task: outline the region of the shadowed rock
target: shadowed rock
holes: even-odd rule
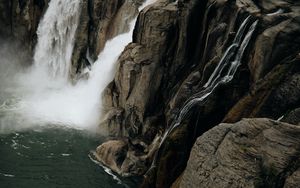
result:
[[[166,140],[159,151],[157,168],[153,170],[154,174],[149,175],[150,181],[143,186],[162,187],[169,187],[184,170],[193,144],[197,137],[221,122],[236,122],[246,117],[266,117],[276,119],[300,106],[299,82],[300,62],[299,56],[300,48],[300,21],[300,7],[298,3],[292,3],[286,0],[274,1],[256,1],[248,0],[226,1],[221,0],[193,1],[182,1],[161,0],[144,9],[140,14],[134,32],[133,43],[128,45],[119,59],[116,77],[103,94],[105,120],[102,125],[107,128],[111,135],[125,137],[129,139],[138,139],[146,143],[151,143],[155,136],[168,128],[173,122],[186,100],[194,94],[200,92],[227,49],[232,43],[235,35],[243,20],[250,15],[252,20],[259,20],[257,28],[242,60],[241,65],[237,71],[232,82],[219,88],[211,94],[205,103],[192,108],[181,124]]]
[[[49,0],[4,0],[0,2],[0,36],[4,38],[11,37],[22,43],[26,47],[29,52],[33,52],[37,39],[36,30],[37,30],[39,22],[48,6]]]
[[[300,108],[296,108],[298,109],[293,110],[284,116],[282,120],[280,121],[286,122],[288,123],[298,125],[296,124],[300,125]]]

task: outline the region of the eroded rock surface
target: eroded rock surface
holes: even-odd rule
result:
[[[187,167],[182,177],[180,187],[186,187],[190,188],[195,187],[288,187],[297,187],[300,183],[299,175],[300,159],[300,127],[293,125],[267,119],[244,119],[236,124],[221,124],[208,131],[198,138],[191,152]]]
[[[140,0],[133,0],[135,1],[127,0],[83,0],[81,14],[76,36],[74,49],[72,57],[72,62],[71,77],[76,79],[76,76],[80,75],[81,71],[87,66],[91,66],[97,58],[100,52],[102,51],[107,40],[111,39],[117,35],[125,32],[129,30],[129,25],[131,20],[137,15],[138,11],[138,7],[143,2]]]
[[[185,169],[194,142],[200,135],[221,122],[233,123],[245,118],[266,117],[276,119],[283,117],[282,121],[299,125],[300,89],[300,5],[299,1],[281,0],[274,1],[268,0],[255,1],[251,0],[159,0],[147,7],[139,14],[133,37],[133,42],[126,47],[119,58],[116,75],[103,94],[104,108],[102,125],[115,138],[99,147],[96,152],[98,159],[115,171],[123,175],[143,175],[149,167],[158,149],[156,168],[146,174],[144,187],[169,187]],[[75,45],[72,57],[71,77],[75,80],[83,68],[91,64],[104,47],[106,41],[127,30],[129,21],[137,15],[137,7],[144,1],[140,0],[82,0],[80,20],[76,34]],[[195,106],[177,129],[172,132],[159,149],[158,146],[164,131],[170,127],[185,102],[194,94],[202,90],[204,86],[233,40],[241,24],[249,15],[251,22],[258,20],[258,25],[232,82],[217,88],[202,105]],[[36,31],[39,21],[47,7],[48,0],[14,0],[0,2],[0,35],[11,36],[29,46],[32,52],[36,39]],[[292,188],[300,177],[296,168],[293,173],[284,171],[284,186]],[[273,133],[272,122],[268,120],[259,130]],[[252,166],[248,168],[255,174],[260,167]],[[277,170],[281,171],[285,164],[275,166]],[[257,156],[266,151],[258,150],[254,152]],[[227,130],[234,130],[228,125],[221,125]],[[228,155],[228,160],[235,160],[235,155]],[[263,137],[259,131],[254,136]],[[267,183],[257,181],[258,185]],[[265,167],[270,170],[270,166]]]
[[[221,122],[236,122],[246,117],[266,117],[276,119],[300,106],[299,84],[300,60],[299,56],[300,48],[300,5],[286,0],[274,1],[257,1],[247,0],[225,1],[221,0],[193,1],[182,1],[160,0],[141,11],[133,35],[133,43],[127,46],[118,61],[117,73],[114,80],[107,88],[103,97],[104,101],[105,114],[102,126],[106,126],[111,135],[141,140],[149,145],[156,135],[160,134],[169,127],[187,99],[194,94],[202,90],[204,85],[231,43],[241,24],[249,14],[252,21],[259,20],[258,25],[243,58],[240,66],[233,80],[230,84],[220,86],[212,93],[204,104],[194,107],[189,115],[169,137],[159,150],[157,167],[155,173],[146,178],[145,187],[169,187],[184,170],[192,146],[197,137]]]

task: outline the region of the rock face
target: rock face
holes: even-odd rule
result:
[[[293,125],[267,119],[244,119],[236,124],[221,124],[210,130],[198,138],[192,149],[189,161],[186,169],[182,177],[180,187],[186,187],[190,188],[195,187],[264,187],[297,187],[300,183],[299,175],[300,159],[300,127]]]
[[[205,104],[195,106],[178,128],[174,130],[159,150],[155,173],[147,173],[144,186],[169,187],[183,171],[189,156],[191,147],[198,136],[221,122],[235,122],[248,117],[266,117],[276,119],[300,106],[300,84],[299,80],[300,68],[300,5],[286,0],[274,1],[265,0],[261,1],[243,0],[230,1],[220,0],[193,1],[185,0],[174,1],[168,0],[160,0],[146,8],[140,13],[135,29],[132,43],[127,46],[118,61],[117,73],[114,80],[107,88],[103,96],[105,117],[102,126],[106,126],[112,136],[125,137],[129,139],[137,139],[149,145],[155,137],[171,126],[174,119],[190,96],[202,90],[205,84],[234,38],[242,22],[250,15],[250,19],[259,21],[253,37],[245,53],[240,66],[231,83],[217,88],[209,97]]]
[[[140,0],[136,0],[132,1],[128,0],[82,0],[81,3],[80,19],[77,31],[76,32],[75,43],[72,58],[72,64],[70,72],[70,77],[75,79],[82,69],[91,64],[88,59],[95,60],[104,47],[106,41],[121,33],[126,32],[129,28],[129,22],[138,12],[137,7],[143,2]],[[0,2],[0,35],[4,38],[10,37],[17,41],[22,43],[29,52],[33,53],[35,45],[37,41],[37,36],[36,32],[41,19],[48,6],[49,0],[12,0],[10,1],[4,1]]]
[[[36,43],[37,36],[36,31],[40,20],[43,14],[47,7],[49,0],[18,0],[20,1],[14,0],[6,0],[0,2],[0,35],[4,38],[11,37],[24,44],[29,51],[33,50]]]
[[[106,128],[114,139],[98,147],[95,156],[103,163],[122,175],[145,175],[144,187],[170,187],[175,180],[177,185],[181,184],[179,177],[185,169],[194,143],[198,137],[221,122],[234,123],[244,118],[265,117],[275,119],[282,117],[282,121],[299,125],[300,89],[300,5],[299,1],[281,0],[274,1],[268,0],[177,0],[158,0],[151,5],[142,10],[138,16],[133,36],[133,41],[124,50],[118,60],[118,65],[114,79],[107,87],[103,95],[103,120],[101,126]],[[138,14],[137,7],[144,1],[140,0],[82,0],[80,20],[77,31],[72,59],[71,78],[76,80],[82,69],[91,64],[104,47],[106,41],[127,30],[129,21]],[[193,107],[178,128],[174,129],[160,148],[161,135],[169,128],[185,103],[192,96],[202,90],[235,37],[241,25],[247,17],[253,22],[258,19],[258,24],[250,42],[246,49],[239,68],[229,84],[221,85],[210,94],[206,102]],[[25,43],[32,50],[36,40],[35,33],[39,22],[47,6],[48,0],[14,0],[0,2],[0,36],[11,36]],[[273,174],[269,159],[261,155],[270,150],[262,150],[256,142],[251,143],[245,138],[256,150],[251,152],[261,158],[264,166],[258,167],[249,159],[246,164],[252,165],[245,172],[256,176],[259,170],[265,170],[257,178],[270,177],[287,187],[292,187],[299,178],[298,170],[286,171],[287,167],[275,156],[285,157],[292,155],[295,150],[287,151],[284,156],[280,153],[270,153],[271,159],[276,161],[276,173]],[[259,140],[263,145],[272,143],[272,136],[282,139],[284,134],[288,135],[291,125],[283,124],[288,128],[279,128],[284,132],[277,135],[272,121],[252,120],[261,122],[257,130],[253,130],[253,138],[271,138],[267,141]],[[215,129],[222,134],[223,128],[233,134],[231,125],[227,124]],[[269,180],[257,182],[250,185],[271,185]],[[226,160],[238,160],[224,150],[224,155],[228,154]],[[147,172],[153,158],[157,158],[156,164]],[[293,134],[282,141],[286,143],[294,139]],[[271,131],[271,137],[260,134]]]
[[[130,22],[138,13],[138,6],[142,3],[141,0],[136,0],[132,1],[126,0],[82,0],[82,7],[80,19],[76,35],[75,44],[72,58],[72,62],[71,77],[74,78],[79,75],[82,69],[91,64],[90,60],[95,61],[100,53],[103,49],[106,41],[116,36],[117,35],[128,31]]]

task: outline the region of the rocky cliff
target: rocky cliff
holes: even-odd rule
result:
[[[280,0],[275,1],[267,0],[158,0],[153,4],[146,7],[140,12],[135,26],[132,43],[128,44],[119,58],[117,70],[114,78],[103,94],[104,108],[101,126],[107,129],[111,136],[109,141],[98,147],[95,153],[96,158],[119,174],[126,176],[137,175],[145,175],[143,187],[170,187],[171,185],[187,187],[191,185],[218,187],[233,185],[237,187],[245,185],[255,187],[263,186],[276,187],[272,182],[278,182],[280,186],[292,187],[299,180],[298,173],[299,163],[293,165],[290,161],[299,155],[298,139],[299,129],[291,124],[299,124],[300,90],[300,1]],[[81,70],[91,64],[104,47],[107,40],[127,30],[129,21],[138,14],[138,7],[144,1],[140,0],[82,0],[79,24],[77,29],[70,73],[73,81],[81,77]],[[258,23],[240,62],[241,63],[230,83],[220,84],[210,93],[205,102],[194,105],[178,126],[167,136],[165,141],[160,145],[164,132],[173,125],[184,105],[196,94],[204,90],[205,86],[228,50],[246,19],[251,23]],[[36,31],[38,23],[47,7],[48,0],[13,0],[0,3],[0,36],[11,36],[25,43],[32,51],[36,40]],[[291,123],[287,124],[264,119],[249,119],[238,122],[243,118],[257,118],[258,116]],[[247,24],[244,29],[249,29],[251,24]],[[251,156],[257,157],[257,164]],[[273,140],[278,139],[283,142],[278,143]],[[244,170],[248,175],[240,175]],[[281,150],[288,151],[281,155]],[[223,123],[240,123],[216,125]],[[211,177],[215,178],[216,182],[212,181]],[[150,167],[155,158],[156,162]],[[230,166],[231,162],[236,165]]]
[[[221,122],[236,122],[245,117],[265,117],[277,119],[300,106],[299,66],[300,38],[299,3],[292,3],[288,1],[253,1],[249,0],[225,1],[159,1],[143,10],[140,14],[136,25],[132,43],[127,46],[119,59],[117,72],[114,80],[108,87],[104,95],[106,115],[102,126],[106,126],[112,135],[129,139],[127,153],[119,162],[121,167],[132,155],[137,156],[139,163],[123,173],[129,173],[150,165],[151,159],[144,159],[152,150],[153,140],[171,125],[185,102],[194,94],[202,90],[205,84],[227,49],[233,41],[234,37],[245,18],[250,15],[252,20],[259,20],[255,33],[243,57],[242,62],[232,82],[221,86],[214,91],[205,103],[194,107],[178,128],[172,132],[159,150],[156,168],[147,173],[144,186],[169,187],[181,173],[184,169],[189,156],[191,147],[198,136]],[[112,144],[105,149],[114,148]],[[142,175],[146,170],[140,170]]]

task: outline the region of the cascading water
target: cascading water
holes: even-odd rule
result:
[[[202,90],[198,93],[195,94],[187,100],[181,109],[173,124],[166,130],[159,145],[158,151],[166,139],[173,130],[180,125],[182,121],[190,110],[193,107],[205,101],[213,92],[219,85],[225,84],[230,82],[233,78],[238,68],[241,64],[241,61],[245,50],[255,30],[258,21],[253,22],[249,28],[248,32],[245,34],[246,29],[250,22],[250,16],[248,16],[241,25],[232,44],[228,48],[212,74],[208,80],[204,85]],[[155,167],[158,153],[157,151],[152,164],[151,168]],[[244,39],[242,39],[244,35]],[[226,66],[228,69],[226,70]]]
[[[0,172],[1,184],[5,183],[19,186],[26,180],[30,179],[33,186],[65,186],[75,187],[81,185],[85,187],[95,187],[105,183],[105,187],[124,187],[127,180],[122,181],[122,186],[116,185],[95,165],[86,157],[88,150],[99,145],[99,136],[95,142],[88,131],[88,136],[82,136],[82,133],[86,134],[87,132],[75,129],[87,129],[96,128],[99,123],[101,108],[101,94],[104,89],[113,78],[115,64],[124,47],[131,41],[136,18],[130,23],[130,31],[120,35],[107,42],[97,61],[92,65],[89,80],[79,80],[75,86],[68,82],[68,77],[76,30],[80,13],[80,6],[81,0],[52,0],[38,28],[38,41],[34,57],[34,66],[25,72],[15,74],[16,84],[10,88],[5,88],[13,99],[4,98],[4,102],[0,107],[0,139],[3,144],[0,148],[1,156]],[[45,127],[38,127],[22,132],[17,131],[26,127],[46,125]],[[143,8],[154,1],[148,0],[139,9]],[[9,118],[2,118],[8,114]],[[69,126],[73,129],[64,129]],[[8,162],[14,164],[9,166]]]
[[[13,90],[9,93],[14,97],[5,100],[0,108],[0,113],[6,118],[1,118],[2,122],[0,128],[2,132],[13,131],[17,129],[22,129],[37,125],[50,124],[55,124],[63,120],[62,116],[68,117],[71,113],[64,115],[62,109],[69,110],[64,107],[64,101],[53,101],[53,98],[60,95],[60,91],[65,87],[69,87],[68,80],[68,76],[70,67],[71,57],[73,51],[75,34],[78,25],[81,7],[81,0],[51,0],[43,18],[40,22],[37,33],[38,37],[38,41],[35,50],[33,66],[25,72],[19,72],[14,75],[16,84],[5,90]],[[11,121],[14,123],[6,123],[6,121]]]
[[[71,104],[79,104],[72,92],[72,87],[68,82],[68,78],[76,31],[79,22],[79,18],[81,11],[81,0],[51,0],[43,18],[40,22],[37,33],[38,37],[38,41],[35,50],[33,66],[26,72],[17,74],[18,79],[16,88],[13,94],[17,99],[11,106],[3,105],[10,110],[10,115],[14,116],[14,123],[16,127],[4,127],[1,124],[1,130],[8,130],[21,129],[37,125],[57,124],[58,125],[74,125],[76,121],[80,120],[79,116],[81,112],[77,112]],[[2,108],[6,113],[8,109]]]
[[[104,50],[100,53],[96,62],[92,65],[88,80],[79,80],[75,86],[68,82],[68,74],[70,66],[70,62],[74,44],[74,38],[80,13],[80,8],[81,0],[52,0],[38,28],[38,42],[34,57],[34,66],[30,71],[20,76],[20,93],[22,93],[14,109],[14,113],[21,119],[20,122],[26,122],[31,125],[43,125],[52,124],[72,127],[82,129],[96,129],[99,124],[101,113],[101,94],[105,88],[113,78],[114,74],[114,68],[118,57],[127,44],[132,41],[132,35],[136,18],[131,21],[128,32],[117,36],[106,43]],[[138,9],[140,10],[155,1],[153,0],[148,0]],[[124,28],[121,24],[120,27]]]
[[[37,43],[34,57],[34,61],[35,65],[39,67],[43,67],[53,78],[58,77],[62,77],[67,78],[69,73],[70,65],[71,58],[74,45],[74,41],[75,35],[79,20],[80,12],[80,6],[81,0],[51,0],[48,9],[39,25],[37,33],[38,37],[38,43]]]

